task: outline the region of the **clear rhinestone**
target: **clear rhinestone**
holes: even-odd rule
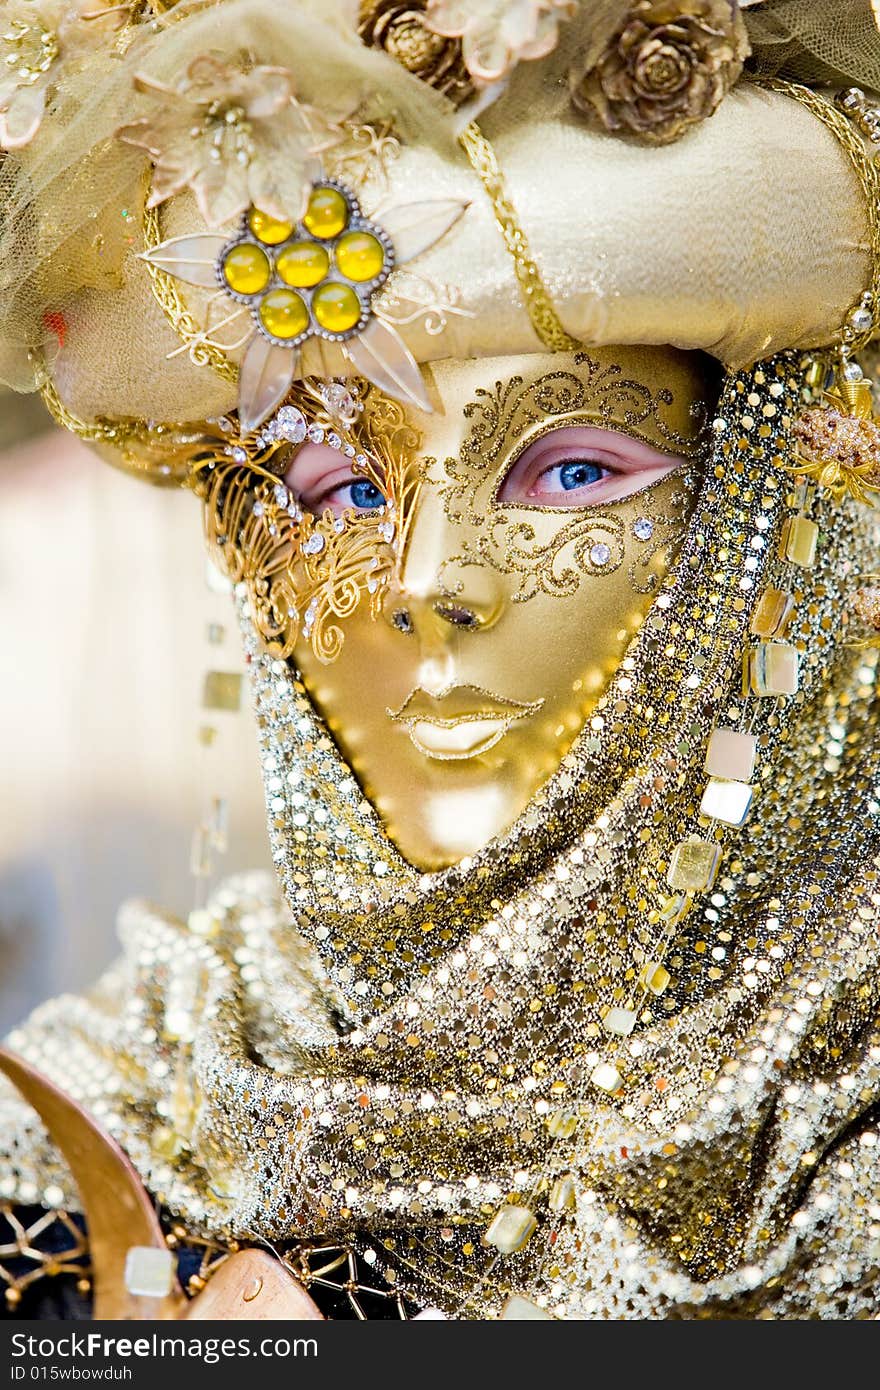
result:
[[[379,534],[384,541],[389,544],[394,540],[395,532],[395,527],[393,522],[382,522],[378,528]]]
[[[244,448],[240,446],[233,446],[230,451],[230,455],[235,462],[239,464],[243,464],[247,462],[247,454]]]
[[[291,406],[284,406],[279,410],[275,419],[276,428],[280,437],[291,443],[301,443],[306,437],[307,430],[305,419],[301,411]]]
[[[352,420],[357,412],[357,404],[351,392],[345,387],[339,383],[331,383],[323,388],[322,395],[325,403],[330,411],[336,416],[345,422]]]
[[[600,568],[607,565],[611,557],[611,549],[605,542],[599,542],[592,546],[589,553],[590,559],[593,565]]]
[[[843,367],[842,371],[843,379],[849,383],[860,382],[863,378],[862,369],[858,362],[852,361],[847,361]]]
[[[264,507],[262,502],[256,501],[258,502],[254,502],[252,510],[254,515],[258,517],[262,516],[264,513]]]
[[[330,447],[337,450],[341,448],[342,442],[338,434],[331,432],[327,437],[327,442]]]
[[[324,442],[325,433],[323,427],[317,424],[313,424],[308,427],[307,434],[308,440],[313,443],[318,444]]]
[[[282,507],[286,507],[289,502],[289,494],[285,485],[277,482],[274,487],[274,495],[276,503]]]
[[[303,553],[311,555],[317,555],[325,548],[325,538],[320,532],[313,532],[302,545]]]
[[[854,330],[860,333],[868,331],[873,325],[873,317],[870,310],[860,305],[851,312],[849,316],[849,321]]]
[[[637,539],[641,541],[645,541],[650,540],[653,534],[654,528],[653,522],[648,517],[640,517],[633,523],[633,532]]]

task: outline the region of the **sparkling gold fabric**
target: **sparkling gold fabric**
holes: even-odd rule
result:
[[[586,1082],[604,1052],[599,1010],[620,1001],[652,938],[646,916],[658,897],[672,846],[693,828],[710,729],[741,726],[740,658],[754,605],[766,583],[784,584],[776,547],[792,504],[782,469],[802,382],[796,358],[785,357],[728,380],[721,398],[714,447],[679,560],[581,737],[509,833],[468,862],[423,876],[400,860],[288,666],[264,655],[243,622],[260,725],[273,852],[288,906],[262,876],[234,879],[187,925],[141,903],[121,915],[124,956],[89,998],[46,1004],[11,1043],[86,1104],[123,1143],[155,1195],[189,1228],[214,1236],[274,1240],[319,1234],[374,1251],[396,1287],[457,1317],[494,1317],[511,1289],[568,1318],[873,1317],[880,1246],[878,954],[876,655],[848,648],[842,614],[853,579],[877,568],[878,533],[871,512],[851,502],[815,506],[823,537],[817,566],[801,572],[790,639],[803,651],[800,694],[749,703],[759,744],[754,813],[743,829],[729,831],[714,893],[679,927],[667,961],[673,986],[641,1014],[619,1057],[625,1086],[612,1100]],[[34,1202],[50,1187],[74,1203],[65,1172],[25,1108],[6,1091],[0,1104],[1,1197]],[[494,1262],[479,1237],[503,1198],[538,1188],[538,1230],[523,1252]],[[543,1194],[555,1174],[574,1172],[576,1210],[551,1213]],[[577,1115],[574,1134],[551,1143],[545,1120],[563,1103]]]

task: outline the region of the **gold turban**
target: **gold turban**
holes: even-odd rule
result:
[[[200,343],[217,290],[176,283],[140,258],[157,241],[209,230],[193,196],[185,189],[144,218],[151,176],[145,152],[116,138],[120,125],[156,113],[155,83],[172,91],[199,58],[288,70],[299,101],[348,138],[325,153],[324,166],[354,190],[369,217],[415,199],[459,201],[467,213],[415,263],[422,296],[455,299],[442,333],[432,312],[405,316],[398,331],[416,361],[536,350],[540,344],[510,246],[525,246],[562,330],[582,344],[661,343],[706,350],[734,368],[786,347],[827,346],[870,279],[870,232],[863,191],[847,153],[827,125],[789,96],[741,80],[712,116],[663,149],[645,146],[589,128],[571,104],[564,76],[585,28],[564,24],[556,51],[542,63],[521,63],[476,128],[446,99],[357,38],[355,6],[344,2],[277,7],[254,0],[223,0],[206,8],[183,0],[157,24],[100,33],[59,80],[53,106],[29,145],[9,152],[1,175],[7,213],[0,238],[2,377],[21,389],[50,374],[64,409],[80,421],[129,416],[166,424],[200,421],[234,409],[240,345],[218,350]],[[326,374],[346,370],[341,354],[308,344],[299,371]],[[383,294],[403,294],[399,271]]]

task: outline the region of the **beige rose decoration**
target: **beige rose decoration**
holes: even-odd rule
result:
[[[101,10],[88,0],[12,0],[4,5],[0,33],[0,149],[20,148],[30,143],[40,127],[60,59],[67,61],[89,48],[110,28],[117,28],[123,21],[116,9]]]
[[[156,206],[185,188],[191,188],[203,217],[210,226],[219,226],[238,216],[251,204],[278,218],[301,216],[311,175],[318,171],[316,156],[342,138],[342,128],[295,98],[292,74],[285,69],[262,65],[246,68],[208,55],[197,58],[177,86],[167,86],[143,75],[134,81],[138,90],[162,99],[155,113],[119,128],[117,138],[149,152],[154,166],[149,206]]]
[[[364,45],[384,51],[413,75],[459,104],[473,96],[475,89],[464,62],[461,40],[443,35],[428,27],[426,16],[427,0],[410,4],[403,0],[361,0],[358,30]]]
[[[679,138],[687,128],[712,115],[739,76],[749,48],[745,27],[734,0],[642,0],[628,10],[624,22],[597,63],[586,70],[576,67],[571,74],[572,102],[592,123],[611,132],[633,135],[651,143],[664,144]]]
[[[578,8],[577,0],[428,0],[426,12],[428,27],[441,36],[461,39],[463,61],[468,72],[478,85],[499,82],[521,61],[543,58],[554,50],[558,42],[560,23],[574,16]]]

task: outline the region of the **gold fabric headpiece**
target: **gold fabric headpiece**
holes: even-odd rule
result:
[[[740,16],[720,23],[718,0],[634,4],[621,30],[619,5],[425,5],[425,26],[463,80],[431,90],[432,64],[416,78],[379,48],[402,55],[389,7],[305,0],[284,9],[256,0],[129,7],[93,16],[59,0],[8,0],[1,8],[17,69],[0,89],[0,140],[9,148],[0,175],[4,214],[0,237],[0,378],[20,389],[44,385],[60,419],[112,451],[127,443],[130,461],[166,454],[168,430],[227,414],[243,399],[248,426],[300,376],[360,373],[405,400],[419,400],[417,364],[435,359],[616,342],[700,347],[735,368],[782,348],[828,345],[871,278],[871,231],[852,157],[802,103],[741,80],[729,94],[749,46]],[[308,199],[329,189],[346,202],[340,227],[321,221]],[[712,99],[669,86],[687,57]],[[759,4],[743,12],[751,30],[770,7]],[[775,70],[764,46],[755,52],[762,73]],[[657,100],[652,108],[638,82],[654,83]],[[868,71],[876,43],[861,58]]]

